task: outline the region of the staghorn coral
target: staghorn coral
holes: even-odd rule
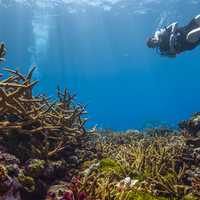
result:
[[[162,175],[158,174],[155,178],[151,179],[152,188],[155,194],[160,196],[176,197],[179,199],[184,197],[185,195],[190,193],[191,189],[191,187],[187,185],[184,185],[183,180],[184,174],[185,176],[186,167],[187,166],[183,165],[183,168],[179,170],[178,174],[175,170],[176,169],[170,168],[167,173],[168,174]]]
[[[85,162],[78,178],[73,179],[71,183],[65,188],[67,200],[70,198],[78,200],[78,196],[81,192],[85,194],[85,200],[89,200],[93,199],[98,200],[136,200],[149,199],[156,200],[163,199],[184,200],[191,199],[195,200],[198,199],[199,183],[197,178],[196,178],[199,173],[198,167],[199,163],[198,160],[199,148],[193,148],[187,144],[185,137],[181,135],[177,135],[177,132],[173,132],[174,134],[163,137],[153,136],[144,136],[131,141],[123,140],[128,142],[119,143],[111,139],[113,137],[109,132],[109,139],[105,140],[101,138],[101,134],[97,136],[97,134],[93,140],[97,148],[101,153],[102,159]],[[123,133],[119,136],[123,139]],[[105,138],[105,132],[103,136]],[[69,194],[72,196],[69,198]]]
[[[104,158],[99,163],[95,164],[91,162],[91,167],[86,164],[88,167],[84,172],[90,170],[90,173],[82,173],[83,176],[79,179],[79,188],[75,191],[84,192],[88,198],[97,200],[108,199],[122,200],[127,199],[180,199],[196,199],[195,194],[192,195],[192,190],[197,191],[197,184],[192,184],[195,189],[192,189],[192,185],[186,181],[188,174],[188,169],[191,169],[191,166],[187,165],[182,158],[182,154],[187,146],[185,143],[184,137],[175,135],[164,137],[150,137],[143,139],[134,141],[130,144],[116,144],[109,141],[102,142],[102,154]],[[95,165],[92,171],[90,169]],[[127,184],[128,179],[130,184]]]
[[[78,144],[78,139],[86,134],[84,126],[86,119],[81,118],[81,114],[86,114],[85,107],[80,105],[76,106],[71,101],[75,98],[69,94],[65,88],[63,94],[60,89],[57,90],[58,96],[58,101],[54,102],[49,101],[45,96],[33,96],[32,93],[33,87],[39,82],[31,80],[35,66],[28,74],[24,76],[20,72],[6,68],[3,69],[11,74],[8,78],[0,82],[0,92],[1,96],[0,101],[0,109],[1,113],[0,128],[1,135],[4,139],[4,142],[8,141],[6,145],[10,151],[14,151],[15,147],[18,146],[18,157],[23,156],[23,161],[29,158],[33,155],[40,158],[47,159],[56,156],[65,149],[65,146],[69,144]]]
[[[193,193],[199,197],[200,197],[200,177],[194,177],[192,181]]]
[[[47,195],[48,200],[134,200],[150,199],[154,200],[177,199],[198,199],[200,190],[199,169],[200,159],[199,120],[199,113],[195,114],[191,119],[180,125],[182,136],[179,132],[166,128],[157,128],[149,129],[142,133],[136,130],[117,133],[110,130],[97,132],[99,130],[86,131],[85,126],[87,119],[82,116],[87,114],[85,106],[74,103],[75,95],[71,95],[66,88],[63,92],[58,86],[56,99],[52,99],[45,95],[35,95],[34,88],[39,82],[32,79],[35,68],[34,66],[26,75],[9,68],[4,68],[4,72],[8,73],[8,77],[0,81],[0,185],[0,199],[9,200],[17,194],[16,200],[43,199]],[[3,61],[6,51],[3,42],[0,46],[0,61]]]
[[[32,79],[35,68],[35,66],[25,75],[18,71],[7,67],[2,69],[5,71],[6,77],[0,81],[0,162],[5,168],[10,180],[15,179],[21,186],[21,193],[22,199],[41,199],[46,193],[49,186],[56,180],[70,180],[73,175],[77,173],[82,162],[86,159],[95,158],[96,156],[91,150],[90,146],[84,141],[90,133],[86,131],[85,126],[87,119],[82,116],[87,114],[86,107],[78,104],[74,103],[75,95],[70,94],[67,89],[61,90],[58,86],[56,94],[57,96],[54,100],[43,94],[35,95],[34,88],[39,82]],[[3,42],[0,46],[0,57],[2,62],[6,52]],[[5,171],[1,170],[1,177]]]

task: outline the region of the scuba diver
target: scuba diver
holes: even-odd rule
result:
[[[4,58],[6,54],[6,50],[5,45],[2,41],[0,44],[0,62],[5,61],[5,58]]]
[[[172,57],[176,57],[176,55],[181,53],[185,51],[192,50],[200,44],[200,15],[197,16],[191,20],[189,24],[183,27],[179,27],[177,22],[175,22],[171,24],[167,27],[161,29],[155,32],[154,36],[150,37],[147,41],[147,46],[150,48],[156,49],[159,54],[165,56]]]
[[[6,58],[4,58],[6,54],[6,50],[5,45],[4,43],[0,42],[0,63],[6,60],[4,59]],[[0,77],[1,77],[4,75],[0,73]]]

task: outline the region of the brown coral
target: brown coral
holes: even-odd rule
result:
[[[10,73],[10,76],[0,82],[0,109],[1,115],[3,120],[0,120],[0,130],[1,134],[7,134],[12,129],[16,129],[21,133],[23,132],[32,136],[39,135],[43,136],[45,138],[47,155],[49,158],[64,150],[66,144],[71,143],[76,143],[77,139],[85,134],[84,124],[88,120],[81,118],[81,114],[86,114],[85,107],[80,105],[76,106],[72,103],[75,96],[71,96],[66,89],[62,92],[59,87],[57,90],[58,101],[52,102],[45,96],[41,95],[33,96],[33,88],[39,81],[32,81],[32,75],[36,67],[33,67],[27,75],[22,75],[19,71],[8,68],[4,68],[5,71]],[[33,148],[35,152],[41,153],[42,150],[39,146],[41,145],[34,145]],[[14,120],[10,120],[10,118],[14,118]]]

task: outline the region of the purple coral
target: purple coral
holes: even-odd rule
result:
[[[65,192],[62,199],[60,200],[75,200],[75,197],[73,196],[75,196],[73,192],[70,190],[66,192]],[[77,200],[86,200],[87,196],[88,195],[84,192],[79,192],[77,195]]]
[[[19,189],[20,189],[20,185],[18,181],[16,179],[12,179],[8,177],[0,186],[2,190],[3,188],[4,190],[3,194],[2,192],[1,200],[21,200]]]

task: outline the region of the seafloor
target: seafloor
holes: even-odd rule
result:
[[[183,199],[187,200],[200,199],[200,113],[193,114],[191,119],[180,122],[178,131],[165,127],[148,129],[143,132],[131,130],[120,134],[110,131],[86,130],[85,125],[87,119],[83,117],[86,113],[85,106],[74,103],[75,95],[70,95],[66,89],[57,88],[57,99],[52,99],[44,94],[34,95],[34,87],[38,82],[31,79],[35,68],[33,67],[25,76],[15,69],[5,68],[0,83],[0,200],[150,200]],[[6,51],[5,46],[2,42],[0,48],[0,61],[3,62]]]

